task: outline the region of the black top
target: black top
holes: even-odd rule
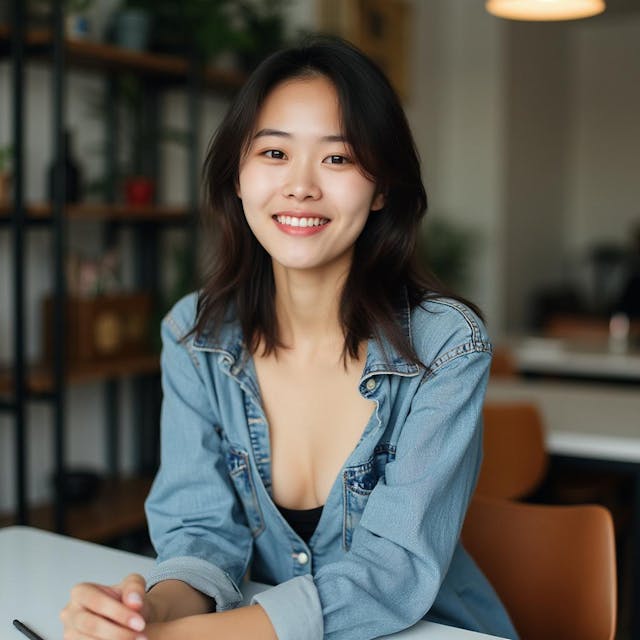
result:
[[[276,505],[282,515],[294,531],[306,542],[307,544],[314,533],[323,510],[323,505],[310,509],[289,509]]]

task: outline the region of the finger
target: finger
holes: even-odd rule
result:
[[[119,588],[122,594],[121,598],[124,603],[131,608],[137,611],[141,610],[143,606],[146,589],[146,583],[143,577],[138,574],[130,574],[120,583]]]
[[[64,610],[61,616],[68,609],[67,618],[74,620],[84,611],[97,615],[107,620],[137,632],[143,631],[145,624],[145,620],[140,614],[106,593],[103,587],[89,583],[84,583],[72,588],[72,603]],[[71,626],[78,627],[72,622]]]
[[[140,630],[134,630],[120,625],[86,610],[83,610],[76,613],[72,618],[73,626],[71,628],[82,636],[93,639],[126,640],[143,640],[144,636]]]

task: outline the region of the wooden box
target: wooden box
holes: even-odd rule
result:
[[[141,293],[107,295],[90,298],[67,298],[65,310],[66,360],[74,362],[84,362],[115,358],[142,353],[149,351],[152,299],[150,295]],[[53,299],[47,298],[44,302],[44,350],[46,359],[51,359],[53,355]]]

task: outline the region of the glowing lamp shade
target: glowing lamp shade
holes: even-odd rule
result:
[[[515,20],[536,21],[556,21],[577,19],[590,17],[602,13],[605,9],[605,0],[487,0],[485,7],[488,12],[496,16]]]

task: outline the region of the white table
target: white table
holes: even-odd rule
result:
[[[606,342],[590,341],[572,341],[534,337],[511,341],[510,348],[514,357],[517,370],[522,373],[539,376],[556,376],[568,378],[595,380],[602,382],[640,384],[640,351],[636,349],[618,353],[612,352]]]
[[[62,634],[58,614],[67,601],[71,587],[81,581],[92,581],[109,584],[116,583],[124,576],[132,572],[143,573],[153,565],[152,559],[27,527],[8,527],[0,530],[0,640],[26,640],[24,636],[12,626],[12,619],[19,619],[48,640],[59,640]],[[420,622],[409,630],[387,637],[396,640],[489,640],[492,636],[458,629],[429,622]],[[243,590],[247,602],[255,592],[267,587],[250,582]]]

